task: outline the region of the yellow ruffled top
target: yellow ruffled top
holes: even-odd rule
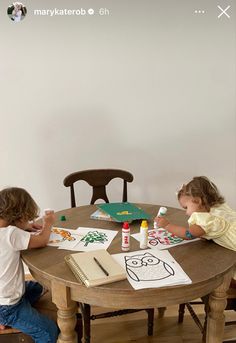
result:
[[[206,232],[202,237],[209,240],[212,239],[216,243],[226,248],[236,251],[236,211],[232,210],[226,203],[220,205],[212,207],[209,212],[196,212],[192,213],[192,214],[188,220],[189,226],[196,224],[202,228]],[[236,279],[236,271],[233,278]]]

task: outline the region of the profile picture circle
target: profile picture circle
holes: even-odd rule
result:
[[[27,10],[24,4],[20,2],[14,2],[9,6],[7,10],[7,14],[10,19],[15,22],[19,22],[23,20],[25,17],[27,13]]]

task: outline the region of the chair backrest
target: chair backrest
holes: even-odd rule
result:
[[[106,187],[112,179],[119,178],[123,180],[123,188],[122,201],[125,202],[127,201],[127,182],[133,182],[133,175],[129,172],[124,170],[116,169],[91,169],[87,170],[75,172],[66,176],[63,182],[65,187],[70,187],[71,201],[71,207],[76,207],[75,194],[74,187],[74,183],[82,180],[87,182],[93,189],[92,197],[90,203],[91,204],[95,204],[96,200],[101,199],[108,203],[109,201],[106,192]]]

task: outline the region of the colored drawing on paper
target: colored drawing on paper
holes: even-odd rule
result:
[[[128,275],[132,280],[137,282],[144,281],[153,281],[162,280],[174,275],[175,275],[175,271],[170,265],[151,253],[147,252],[143,254],[138,254],[130,256],[125,256],[125,267]]]
[[[108,241],[108,238],[106,234],[101,232],[95,231],[90,231],[79,241],[81,242],[85,242],[84,246],[88,246],[88,244],[100,243],[103,244],[107,241]]]
[[[75,241],[76,239],[69,231],[62,229],[54,227],[53,227],[51,231],[51,240],[50,238],[49,243],[57,243],[67,241]]]
[[[157,229],[153,230],[150,230],[148,233],[149,241],[149,245],[153,246],[157,246],[158,244],[165,245],[175,245],[180,243],[184,241],[183,239],[178,237],[167,231],[162,229]]]
[[[76,230],[78,235],[80,235],[80,237],[79,241],[75,245],[73,250],[82,251],[90,251],[98,249],[108,249],[112,241],[117,234],[119,232],[115,230],[102,229],[89,227],[80,227]]]

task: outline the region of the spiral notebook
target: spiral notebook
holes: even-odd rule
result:
[[[97,250],[72,254],[65,256],[65,261],[68,265],[75,276],[78,280],[85,284],[85,286],[90,287],[96,286],[126,279],[126,273],[123,267],[104,249],[99,249],[101,250]]]
[[[91,220],[92,219],[99,220],[111,221],[115,221],[110,215],[106,213],[99,209],[97,210],[90,215]]]

